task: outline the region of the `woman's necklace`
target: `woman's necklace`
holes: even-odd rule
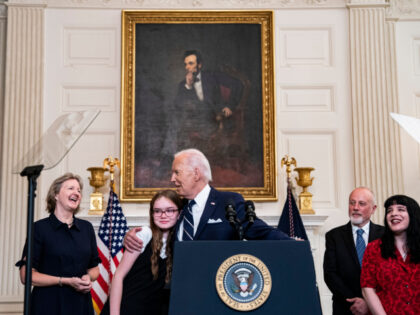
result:
[[[66,219],[62,218],[60,217],[62,216],[57,215],[59,214],[55,212],[54,214],[58,220],[62,223],[67,225],[69,229],[70,228],[71,228],[74,222],[74,216],[71,217],[71,221],[68,223],[67,224]]]
[[[405,261],[407,256],[408,250],[404,247],[406,246],[402,247],[399,251],[400,254],[403,260],[404,261]]]

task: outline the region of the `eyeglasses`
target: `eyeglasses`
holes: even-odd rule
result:
[[[157,209],[153,209],[153,215],[156,216],[162,216],[164,213],[167,217],[171,217],[179,210],[176,208],[171,208],[163,209],[155,208]]]

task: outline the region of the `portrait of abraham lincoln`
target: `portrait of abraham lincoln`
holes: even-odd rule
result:
[[[272,114],[272,95],[266,95],[263,91],[267,84],[272,84],[272,78],[267,82],[267,77],[273,74],[264,72],[263,66],[267,66],[266,53],[262,37],[264,33],[261,23],[243,23],[243,19],[226,18],[219,23],[206,22],[207,17],[200,14],[201,19],[193,20],[175,19],[177,23],[141,22],[132,24],[134,48],[133,53],[133,98],[132,110],[133,127],[131,161],[132,168],[131,172],[132,182],[129,183],[133,189],[170,187],[171,167],[174,153],[184,149],[196,148],[203,152],[209,160],[212,170],[213,179],[211,185],[224,189],[266,187],[267,172],[272,170],[274,166],[267,167],[266,152],[270,153],[270,163],[274,163],[273,143],[263,142],[266,138],[274,137],[273,132],[264,122],[268,110]],[[123,136],[121,140],[126,141],[127,137]]]

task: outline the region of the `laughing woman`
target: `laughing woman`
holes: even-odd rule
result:
[[[90,292],[92,282],[98,277],[99,273],[98,263],[99,261],[94,230],[91,224],[87,221],[79,219],[74,216],[80,208],[82,183],[79,176],[67,173],[53,181],[46,198],[47,210],[50,214],[47,218],[37,221],[34,226],[32,285],[34,286],[31,297],[31,309],[30,314],[35,315],[41,314],[46,315],[72,315],[76,314],[85,315],[93,315],[93,310]],[[24,283],[26,270],[25,264],[26,246],[21,259],[16,265],[20,267],[20,275],[22,283]]]
[[[167,288],[170,280],[172,267],[172,243],[175,225],[179,216],[179,210],[182,206],[182,202],[177,193],[171,190],[165,190],[158,193],[151,199],[149,212],[150,228],[145,225],[137,235],[143,242],[144,250],[133,252],[125,251],[122,259],[117,269],[112,281],[110,299],[105,305],[101,315],[120,315],[160,315],[167,314],[169,303],[169,292]]]
[[[385,232],[381,239],[369,243],[364,254],[361,275],[361,282],[362,292],[372,314],[380,314],[395,315],[399,314],[410,315],[420,315],[420,208],[417,202],[411,198],[403,195],[396,195],[387,199],[385,203]]]

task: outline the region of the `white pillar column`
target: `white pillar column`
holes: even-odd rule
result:
[[[2,133],[3,129],[4,105],[4,86],[5,82],[4,78],[5,72],[6,50],[6,34],[7,26],[6,28],[7,18],[7,8],[3,1],[0,0],[0,134]],[[0,164],[1,162],[2,150],[1,139],[0,140]],[[0,179],[1,177],[2,171],[0,167]]]
[[[7,40],[5,86],[5,100],[2,141],[3,147],[2,152],[0,210],[0,273],[1,277],[0,286],[0,313],[5,312],[9,313],[22,312],[23,289],[18,276],[18,271],[14,264],[19,258],[25,241],[26,232],[27,202],[28,183],[26,179],[12,173],[13,166],[39,138],[42,132],[42,103],[44,62],[44,9],[40,6],[26,6],[9,4],[8,8],[7,29]],[[39,205],[39,197],[35,205]]]
[[[388,113],[398,111],[395,45],[394,23],[385,21],[385,10],[388,4],[385,0],[376,0],[356,1],[349,1],[350,29],[351,71],[354,146],[355,168],[355,182],[357,186],[366,186],[371,188],[377,196],[378,210],[373,218],[377,222],[383,222],[383,202],[390,195],[403,191],[401,156],[398,128]]]

